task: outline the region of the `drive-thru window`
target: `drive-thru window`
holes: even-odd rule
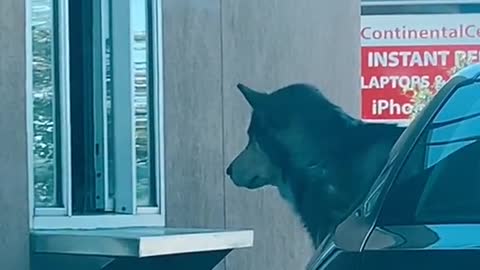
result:
[[[131,267],[146,269],[152,265],[159,269],[186,269],[193,264],[199,269],[211,269],[232,249],[252,246],[253,234],[251,230],[231,231],[200,229],[174,229],[165,227],[165,203],[163,89],[162,0],[92,0],[80,1],[58,0],[32,0],[29,9],[29,17],[31,47],[27,53],[30,62],[31,94],[28,101],[30,124],[29,145],[32,204],[33,249],[34,255],[32,266],[36,269],[66,269],[75,265],[92,269],[125,269]]]

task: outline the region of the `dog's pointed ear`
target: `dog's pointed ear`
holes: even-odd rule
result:
[[[257,108],[262,107],[268,94],[259,92],[240,83],[236,85],[238,86],[237,87],[243,95],[252,108]]]

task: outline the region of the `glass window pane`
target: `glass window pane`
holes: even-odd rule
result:
[[[108,165],[107,169],[108,179],[108,192],[109,200],[113,201],[115,192],[115,183],[114,166],[113,157],[114,153],[113,136],[114,128],[113,130],[112,99],[112,69],[111,65],[112,49],[111,38],[110,15],[110,1],[106,0],[103,0],[104,8],[103,16],[104,32],[102,32],[105,51],[104,61],[105,91],[106,101],[105,99],[106,104],[107,140],[107,149]],[[113,202],[112,204],[106,208],[113,208]]]
[[[57,89],[55,68],[54,23],[54,5],[53,0],[32,0],[31,4],[32,40],[33,112],[33,158],[35,206],[40,207],[56,207],[61,206],[62,202],[61,197],[61,186],[59,181],[58,172],[60,166],[57,166],[58,154],[57,146],[58,139],[56,130],[58,130],[56,99],[57,99]]]
[[[468,85],[462,88],[462,91],[456,91],[450,99],[449,99],[444,106],[450,108],[447,110],[441,110],[434,119],[433,123],[440,123],[454,120],[460,117],[466,117],[471,115],[468,113],[474,113],[480,111],[480,102],[479,100],[480,94],[478,91],[478,85],[474,84],[475,85]]]
[[[477,141],[473,140],[467,140],[469,141],[464,141],[454,142],[443,145],[433,145],[428,147],[426,168],[428,168],[435,165],[450,155],[471,144]]]
[[[153,64],[151,60],[152,55],[150,50],[151,46],[150,14],[151,10],[151,1],[141,0],[130,1],[131,9],[132,42],[130,50],[131,54],[134,98],[132,102],[134,113],[134,125],[135,161],[136,176],[134,180],[136,184],[137,207],[146,207],[157,206],[155,154],[154,131],[153,101],[152,97],[153,87],[153,76],[151,76],[153,68]],[[110,25],[105,28],[104,38],[105,46],[105,79],[106,99],[108,154],[109,197],[114,201],[115,197],[116,176],[114,175],[116,163],[114,164],[115,151],[113,142],[114,134],[114,117],[113,113],[115,105],[114,97],[115,93],[113,83],[115,80],[111,67],[111,57],[116,44],[112,44],[112,23],[111,18],[104,17],[105,20],[109,20]],[[111,7],[106,8],[111,12]]]
[[[149,18],[147,10],[147,1],[143,0],[132,1],[132,29],[134,38],[132,51],[135,95],[134,101],[135,113],[135,138],[136,160],[137,194],[137,206],[152,206],[156,204],[154,174],[152,168],[152,152],[151,137],[152,131],[150,127],[152,123],[151,115],[151,86],[150,69],[151,65],[149,55],[149,35],[148,22]]]
[[[453,123],[441,127],[435,128],[432,132],[432,138],[430,139],[430,143],[441,143],[447,141],[453,141],[465,139],[480,136],[480,115],[475,113],[476,116],[468,119],[457,120]]]
[[[480,218],[480,212],[478,208],[480,201],[480,158],[480,116],[480,84],[474,83],[459,88],[442,107],[413,149],[388,195],[383,207],[379,223],[383,225],[400,225],[409,224],[478,222]]]

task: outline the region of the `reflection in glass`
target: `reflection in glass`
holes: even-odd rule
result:
[[[132,1],[132,23],[133,41],[131,52],[133,65],[134,87],[134,99],[133,101],[135,117],[135,153],[137,206],[156,206],[154,173],[152,169],[151,136],[152,131],[149,126],[152,124],[151,115],[150,97],[151,87],[149,49],[148,30],[147,1],[143,0]],[[114,186],[115,182],[113,158],[114,154],[113,149],[113,123],[112,106],[116,106],[112,102],[112,74],[110,64],[111,52],[110,27],[105,34],[106,55],[105,60],[106,78],[106,92],[108,148],[109,197],[114,197]]]
[[[471,84],[458,89],[446,103],[445,106],[447,109],[441,110],[435,118],[434,123],[439,123],[448,121],[452,121],[460,117],[464,117],[475,114],[480,112],[480,102],[477,100],[480,100],[480,85],[477,83]]]
[[[439,162],[446,158],[450,155],[471,144],[476,142],[476,140],[466,140],[468,141],[463,141],[448,143],[450,144],[440,145],[436,145],[430,146],[428,147],[427,158],[427,163],[426,168],[429,168],[435,165]]]
[[[459,118],[455,122],[451,122],[447,125],[446,125],[433,129],[431,136],[430,143],[441,143],[447,141],[455,141],[464,139],[472,137],[476,137],[480,136],[480,117],[477,115],[476,117],[464,119]],[[473,111],[468,113],[464,115],[467,116],[475,114],[478,114],[480,111]]]
[[[114,199],[115,189],[114,160],[113,158],[114,154],[113,134],[114,132],[113,121],[112,86],[112,75],[111,60],[112,54],[110,18],[110,8],[109,1],[103,1],[104,7],[107,12],[103,12],[103,19],[104,31],[102,32],[104,39],[104,43],[105,53],[104,62],[105,90],[106,102],[107,140],[108,172],[108,193],[109,199]]]
[[[33,162],[35,206],[40,207],[49,207],[60,206],[62,197],[58,194],[61,189],[56,172],[57,168],[55,160],[57,160],[56,137],[57,124],[55,120],[56,110],[55,106],[56,94],[54,55],[54,28],[53,26],[54,10],[53,0],[32,0],[31,4],[32,42],[32,67],[33,99]]]
[[[155,205],[155,197],[154,193],[155,187],[152,173],[150,135],[151,116],[150,111],[150,95],[151,89],[149,67],[150,69],[148,38],[148,21],[147,4],[146,0],[138,0],[133,2],[132,9],[133,9],[132,16],[133,34],[134,38],[132,52],[132,58],[134,69],[134,83],[135,93],[134,97],[135,119],[135,138],[136,160],[137,194],[137,206],[150,206]]]
[[[433,121],[433,123],[440,124],[440,126],[434,128],[431,132],[429,144],[437,144],[435,145],[429,145],[428,158],[428,167],[432,166],[459,150],[475,142],[480,135],[480,102],[476,102],[480,96],[480,85],[475,83],[460,88],[450,97]]]

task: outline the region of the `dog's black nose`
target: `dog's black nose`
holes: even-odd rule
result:
[[[227,167],[226,172],[228,176],[231,176],[232,172],[232,168],[231,164]]]

